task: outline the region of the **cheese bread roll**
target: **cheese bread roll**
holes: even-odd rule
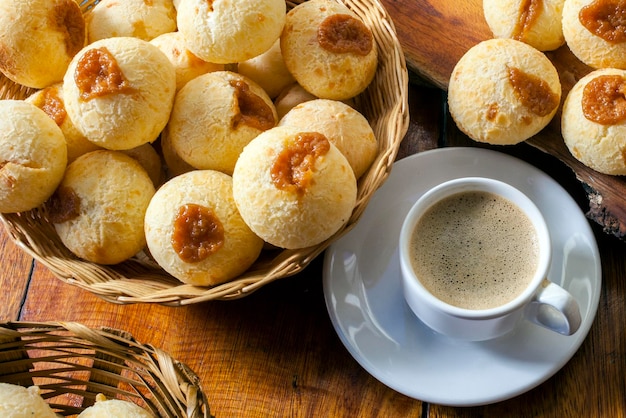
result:
[[[30,0],[26,1],[0,0],[0,72],[15,83],[34,88],[42,88],[62,80],[71,59],[86,43],[86,29],[84,17],[77,2],[73,0]]]
[[[62,179],[67,163],[67,148],[62,131],[48,115],[31,103],[15,100],[0,100],[0,175],[0,213],[9,213],[26,211],[38,207],[50,197]]]
[[[468,50],[457,63],[452,72],[448,88],[448,103],[450,113],[460,130],[476,141],[499,145],[515,144],[524,141],[539,132],[551,121],[558,109],[562,92],[558,72],[549,59],[541,52],[527,44],[510,38],[484,40]]]
[[[616,69],[598,69],[579,80],[570,91],[564,103],[561,118],[562,135],[567,146],[573,156],[587,166],[601,173],[613,175],[626,175],[626,156],[623,152],[626,148],[626,103],[623,92],[626,88],[626,70]]]
[[[320,98],[339,100],[349,99],[364,91],[373,79],[377,68],[378,52],[371,30],[360,18],[343,4],[329,0],[311,0],[300,4],[289,11],[281,38],[281,50],[287,67],[299,84],[312,94]]]
[[[241,62],[254,57],[268,50],[280,36],[285,22],[286,4],[284,0],[239,0],[235,2],[227,0],[181,0],[177,9],[177,22],[179,31],[184,35],[188,49],[205,61],[224,64]]]
[[[317,245],[329,238],[349,220],[356,201],[357,185],[353,170],[339,149],[320,133],[303,131],[289,126],[279,126],[262,133],[247,145],[238,160],[233,175],[233,191],[235,201],[243,218],[253,231],[271,245],[282,248],[295,249]]]
[[[130,149],[155,140],[166,125],[172,108],[176,86],[176,76],[174,67],[165,55],[155,46],[146,41],[130,37],[117,37],[104,39],[93,43],[84,48],[73,59],[64,78],[63,87],[63,96],[67,112],[77,129],[90,141],[103,148],[114,150]]]
[[[249,268],[259,255],[263,246],[263,241],[251,231],[240,215],[233,199],[232,179],[229,175],[213,170],[195,170],[172,178],[159,189],[151,201],[145,216],[145,231],[149,250],[156,261],[162,268],[184,283],[201,286],[212,286],[232,280]]]

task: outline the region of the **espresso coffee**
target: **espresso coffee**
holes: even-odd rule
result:
[[[420,281],[433,295],[449,304],[466,309],[486,309],[500,306],[516,298],[529,284],[537,268],[539,256],[539,247],[535,230],[531,221],[521,209],[507,199],[489,192],[469,191],[449,196],[430,207],[417,223],[411,236],[411,264]]]

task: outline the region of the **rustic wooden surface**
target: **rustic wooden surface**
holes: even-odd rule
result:
[[[456,63],[467,50],[481,41],[491,38],[492,34],[483,16],[482,0],[447,1],[433,0],[381,0],[393,20],[406,56],[408,66],[425,79],[442,89],[446,90],[450,75]],[[623,177],[608,176],[598,173],[586,167],[573,158],[561,138],[559,114],[551,124],[527,142],[541,150],[556,157],[573,170],[579,180],[586,188],[590,205],[588,216],[602,226],[609,233],[624,239],[626,235],[626,181]],[[591,70],[572,55],[566,45],[557,50],[546,53],[559,71],[563,88],[563,98],[579,78]]]
[[[389,389],[365,372],[343,346],[332,327],[324,302],[321,279],[322,261],[319,257],[301,274],[271,284],[243,299],[226,302],[213,302],[178,308],[148,305],[117,305],[106,302],[83,290],[66,284],[52,276],[48,270],[27,256],[12,243],[4,231],[0,231],[0,320],[77,321],[92,327],[108,326],[127,330],[140,342],[154,344],[190,366],[200,377],[215,417],[394,417],[449,418],[498,417],[622,417],[626,408],[626,282],[626,243],[604,232],[592,222],[601,252],[604,281],[598,315],[589,335],[573,358],[554,377],[527,393],[495,405],[467,408],[455,408],[423,403]],[[437,147],[474,144],[458,132],[445,113],[443,91],[416,85],[411,91],[410,102],[412,119],[409,131],[401,147],[399,157]],[[505,151],[530,162],[555,177],[587,211],[586,195],[571,170],[555,158],[523,143]]]

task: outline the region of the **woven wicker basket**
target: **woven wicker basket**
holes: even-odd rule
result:
[[[0,324],[0,382],[29,386],[38,385],[42,396],[55,411],[64,416],[74,415],[94,404],[96,396],[101,393],[111,400],[115,398],[133,402],[151,411],[156,417],[189,418],[211,417],[207,400],[200,386],[198,377],[185,365],[173,359],[162,351],[151,346],[140,344],[124,331],[110,329],[95,330],[78,323],[49,323],[10,322]]]
[[[266,251],[248,271],[233,281],[211,288],[193,286],[182,284],[157,266],[146,257],[137,257],[115,266],[102,266],[77,259],[62,244],[43,209],[36,209],[25,213],[0,215],[0,219],[14,242],[46,267],[61,280],[88,290],[106,300],[117,303],[153,303],[176,306],[212,300],[226,300],[242,297],[277,279],[288,277],[298,273],[333,242],[346,232],[357,222],[373,194],[386,179],[391,169],[400,144],[408,128],[408,75],[403,53],[395,32],[394,25],[386,11],[378,0],[340,0],[358,15],[372,29],[379,54],[379,66],[373,81],[366,91],[355,99],[358,107],[370,122],[379,144],[379,152],[371,167],[359,180],[357,202],[351,217],[344,227],[328,240],[317,246],[296,250]],[[23,99],[34,91],[16,85],[0,74],[0,99]],[[85,0],[81,4],[85,13],[98,1]],[[301,2],[286,2],[288,10]]]

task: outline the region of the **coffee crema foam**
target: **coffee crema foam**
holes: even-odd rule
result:
[[[539,256],[537,236],[531,221],[521,209],[507,199],[489,192],[470,191],[457,193],[438,202],[427,210],[414,228],[411,239],[411,264],[419,280],[433,295],[449,304],[466,309],[486,309],[500,306],[514,299],[529,285],[537,268]]]

